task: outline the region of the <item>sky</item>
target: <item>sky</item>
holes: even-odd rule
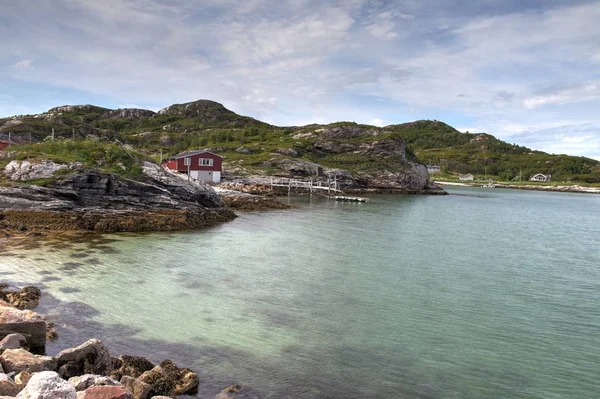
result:
[[[352,121],[382,126],[422,119],[442,120],[462,131],[490,133],[506,141],[549,152],[579,155],[600,159],[600,1],[569,0],[242,0],[0,0],[0,116],[41,113],[57,105],[88,103],[112,108],[136,107],[157,110],[171,104],[204,99],[216,100],[235,112],[278,125],[292,125]]]

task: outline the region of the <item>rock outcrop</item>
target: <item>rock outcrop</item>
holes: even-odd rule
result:
[[[63,170],[68,170],[70,166],[63,164],[58,164],[52,161],[44,161],[37,163],[33,163],[27,160],[21,161],[12,160],[4,169],[4,173],[10,180],[17,181],[24,181],[49,178],[53,177],[56,172]]]
[[[23,225],[26,229],[47,230],[82,230],[102,232],[174,230],[207,226],[232,220],[235,216],[231,210],[225,209],[225,204],[210,186],[198,182],[191,183],[170,174],[157,165],[147,162],[143,165],[144,177],[139,180],[124,179],[116,175],[94,170],[78,170],[67,176],[57,178],[45,187],[37,186],[0,187],[0,228],[19,230]]]

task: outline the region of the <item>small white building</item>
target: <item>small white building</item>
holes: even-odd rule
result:
[[[543,182],[550,182],[551,180],[551,174],[545,175],[541,173],[537,173],[539,174],[536,174],[530,178],[530,181]]]
[[[459,180],[464,181],[472,181],[474,180],[474,176],[471,174],[467,174],[463,175],[459,175]]]
[[[436,173],[440,173],[441,169],[439,165],[427,165],[427,169],[430,174]]]

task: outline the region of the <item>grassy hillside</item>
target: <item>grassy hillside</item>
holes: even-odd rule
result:
[[[315,162],[327,167],[344,169],[354,173],[366,173],[378,170],[393,170],[400,160],[391,153],[380,154],[360,152],[360,148],[375,141],[403,139],[407,144],[408,158],[428,164],[439,164],[446,176],[469,173],[499,180],[527,179],[535,173],[552,174],[554,181],[600,182],[600,162],[591,159],[565,155],[551,155],[501,141],[491,135],[462,133],[448,125],[438,121],[419,121],[381,128],[349,122],[298,127],[276,127],[254,119],[238,115],[215,102],[203,100],[195,102],[170,106],[158,112],[134,109],[113,110],[89,105],[56,107],[43,114],[0,119],[0,139],[7,139],[9,131],[14,142],[24,144],[41,141],[50,136],[53,128],[56,138],[73,139],[77,142],[123,142],[144,156],[159,160],[161,151],[164,157],[190,149],[211,148],[225,157],[226,168],[241,173],[275,173],[281,170],[275,167],[278,162],[288,159]],[[73,153],[72,157],[82,156],[85,161],[99,162],[87,157],[88,151],[83,149],[81,154]],[[336,147],[335,151],[328,151],[321,143]],[[34,151],[33,147],[24,147],[23,152]],[[344,132],[335,136],[338,127]],[[321,136],[324,131],[329,132],[325,138]],[[115,163],[108,157],[107,164]]]
[[[393,132],[406,140],[408,145],[413,149],[420,160],[428,164],[440,165],[444,173],[471,173],[481,178],[485,175],[505,181],[518,180],[520,175],[524,180],[537,173],[551,174],[554,181],[567,181],[600,182],[600,162],[584,157],[561,155],[552,155],[539,151],[532,150],[526,147],[510,144],[500,140],[491,135],[482,133],[478,134],[462,133],[448,125],[438,121],[418,121],[404,124],[389,126],[385,129]]]

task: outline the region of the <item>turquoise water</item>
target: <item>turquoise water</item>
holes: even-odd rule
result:
[[[49,354],[96,336],[104,340],[114,354],[139,354],[158,362],[166,357],[200,372],[202,382],[199,397],[211,397],[230,383],[243,385],[242,398],[597,398],[600,391],[600,196],[473,188],[450,188],[451,196],[375,196],[369,204],[341,204],[321,199],[293,198],[298,207],[290,211],[244,214],[231,223],[201,231],[171,234],[113,235],[75,241],[54,240],[27,249],[5,242],[0,263],[3,280],[43,284],[47,294],[41,309],[58,321],[60,340],[48,347]]]

